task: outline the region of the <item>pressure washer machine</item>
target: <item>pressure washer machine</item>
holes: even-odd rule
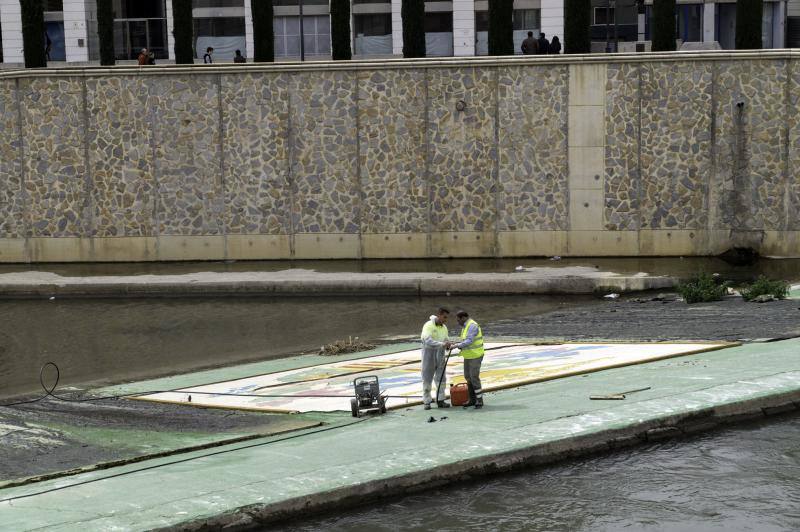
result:
[[[370,376],[364,376],[354,379],[353,383],[355,396],[351,401],[351,411],[353,417],[360,417],[363,412],[378,412],[382,414],[386,412],[385,397],[381,396],[378,376],[372,375]]]

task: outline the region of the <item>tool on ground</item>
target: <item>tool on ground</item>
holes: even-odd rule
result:
[[[354,388],[355,398],[351,399],[351,411],[353,417],[360,417],[363,412],[377,412],[382,414],[386,412],[385,397],[381,395],[379,381],[378,377],[374,375],[357,377],[353,382]]]
[[[650,390],[651,386],[639,389],[631,390],[615,394],[603,395],[597,395],[589,396],[590,400],[624,400],[626,397],[626,395],[643,391]]]
[[[448,362],[452,352],[452,346],[448,351],[444,361],[443,367],[440,376],[439,381],[437,385],[436,392],[436,401],[440,400],[439,397],[440,390],[445,374]]]

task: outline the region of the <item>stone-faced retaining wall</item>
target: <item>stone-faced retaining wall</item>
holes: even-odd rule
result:
[[[793,172],[800,162],[800,77],[792,51],[748,53],[697,53],[495,59],[330,63],[307,65],[82,69],[0,72],[0,261],[74,261],[570,255],[699,255],[719,253],[734,245],[749,245],[767,254],[800,256],[800,181]]]

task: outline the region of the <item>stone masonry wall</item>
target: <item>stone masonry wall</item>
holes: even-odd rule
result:
[[[800,256],[800,182],[794,172],[800,165],[800,73],[790,52],[741,55],[696,54],[677,61],[669,57],[616,56],[603,65],[606,83],[579,89],[597,93],[605,119],[593,124],[570,121],[571,58],[488,61],[391,62],[381,65],[297,67],[196,68],[98,73],[78,69],[50,74],[3,73],[0,79],[0,262],[385,257],[715,254],[735,245],[747,245],[772,254]],[[568,153],[576,127],[597,129],[605,149],[605,174],[582,176],[598,186],[598,229],[581,234],[570,211],[571,172]]]

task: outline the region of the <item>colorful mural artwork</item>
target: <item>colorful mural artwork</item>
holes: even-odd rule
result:
[[[384,355],[309,367],[137,397],[141,400],[189,404],[195,406],[276,412],[349,411],[353,390],[353,378],[374,374],[379,378],[381,389],[387,397],[388,409],[421,403],[420,350],[411,350]],[[488,342],[481,373],[483,389],[489,391],[507,388],[614,367],[639,363],[723,348],[731,344],[717,343],[584,344],[528,345]],[[450,359],[446,371],[448,384],[463,382],[463,362],[455,350]]]

